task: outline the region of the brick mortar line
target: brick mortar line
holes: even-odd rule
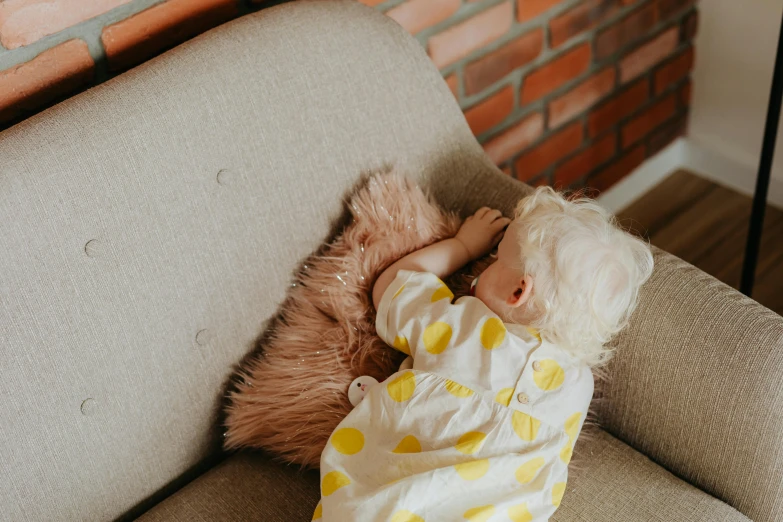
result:
[[[441,75],[445,77],[457,71],[461,66],[461,64],[457,62],[450,64],[440,69]]]
[[[622,138],[619,131],[615,134],[615,153],[608,159],[597,165],[581,178],[577,182],[585,181],[600,171],[619,160],[627,153],[631,151],[622,147]],[[595,144],[598,140],[595,140],[591,146]]]
[[[613,98],[619,96],[619,89],[616,85],[613,90],[605,96],[599,99],[592,107],[588,107],[580,116],[576,116],[573,120],[579,119],[583,125],[583,141],[588,141],[591,139],[589,129],[589,117],[591,110],[601,104],[608,103]]]
[[[88,88],[108,80],[111,76],[108,70],[106,54],[101,38],[101,31],[99,30],[82,36],[81,39],[87,43],[88,50],[94,62],[94,76]],[[77,93],[72,93],[72,95]]]
[[[646,147],[650,146],[650,141],[655,134],[663,130],[667,127],[677,123],[685,116],[687,115],[690,109],[686,106],[682,107],[678,106],[673,115],[654,128],[640,140],[632,145],[634,147],[642,144]],[[623,152],[629,152],[630,148],[621,150]]]
[[[688,40],[678,43],[678,47],[676,48],[674,53],[655,67],[656,71],[660,69],[664,66],[668,65],[684,55],[688,50],[692,48],[695,50],[695,46],[693,41]]]
[[[688,75],[675,82],[670,85],[658,95],[658,99],[665,98],[668,94],[676,93],[691,81],[691,75],[692,71],[690,71]],[[678,98],[676,105],[678,109],[681,107],[680,101]]]
[[[464,68],[462,64],[458,64],[453,73],[457,79],[457,103],[461,106],[461,100],[465,98],[464,75]]]
[[[0,72],[32,60],[43,52],[71,39],[81,39],[87,42],[91,57],[97,63],[105,59],[102,44],[99,50],[87,40],[97,34],[98,40],[104,27],[126,19],[166,0],[134,0],[133,2],[119,6],[107,12],[79,23],[55,33],[44,37],[28,45],[10,50],[0,55]]]

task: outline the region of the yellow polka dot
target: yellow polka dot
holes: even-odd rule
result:
[[[311,520],[315,520],[321,518],[322,516],[322,506],[321,502],[319,502],[314,512],[313,516]]]
[[[323,479],[321,488],[323,496],[329,496],[339,489],[352,483],[349,478],[344,474],[338,471],[333,471],[326,474]]]
[[[412,435],[409,435],[404,437],[392,452],[397,454],[416,453],[420,453],[422,450],[421,445],[418,439]]]
[[[387,390],[391,398],[397,402],[401,402],[409,400],[415,391],[415,384],[416,386],[415,375],[411,372],[405,372],[387,385]]]
[[[477,480],[486,474],[489,468],[489,459],[481,459],[458,464],[454,466],[459,476],[465,480]]]
[[[541,423],[538,419],[519,411],[514,411],[512,415],[512,426],[516,434],[522,439],[526,441],[531,441],[535,439]]]
[[[331,445],[339,452],[346,455],[353,455],[361,451],[364,445],[364,437],[360,430],[353,428],[343,428],[336,431],[331,438]]]
[[[405,287],[403,284],[393,296],[392,299],[393,300],[400,295],[403,291]]]
[[[564,425],[564,429],[569,438],[567,443],[561,450],[560,457],[563,462],[567,464],[570,462],[573,454],[573,447],[578,434],[579,422],[582,416],[581,412],[576,412],[567,419]]]
[[[481,334],[480,336],[482,345],[485,349],[490,350],[497,348],[502,344],[506,334],[506,329],[502,321],[498,318],[493,317],[486,320],[481,329]]]
[[[403,353],[407,355],[411,355],[411,353],[408,341],[404,336],[396,336],[393,343],[393,347]]]
[[[515,473],[515,476],[518,482],[522,484],[526,484],[533,480],[541,467],[545,464],[545,459],[542,457],[537,457],[528,461],[520,466]]]
[[[566,484],[565,482],[559,482],[554,485],[552,491],[552,502],[554,506],[559,507],[560,504],[565,492]]]
[[[510,519],[514,522],[530,522],[534,519],[532,515],[528,509],[526,503],[524,503],[508,508],[508,514]]]
[[[565,373],[558,363],[551,359],[545,359],[539,361],[542,370],[533,372],[534,381],[539,388],[549,391],[556,389],[561,386],[564,380]]]
[[[465,398],[470,396],[474,393],[471,389],[457,383],[451,380],[447,379],[444,385],[448,392],[453,395],[460,398]]]
[[[435,302],[441,299],[448,298],[450,302],[454,297],[454,295],[450,289],[444,284],[444,285],[438,288],[433,294],[431,298],[431,302]]]
[[[541,337],[540,332],[536,329],[528,326],[526,329],[528,332],[540,342],[541,341]]]
[[[569,417],[566,421],[564,426],[566,434],[573,439],[577,437],[579,425],[579,421],[581,417],[581,412],[576,412]]]
[[[571,439],[569,439],[568,443],[563,447],[560,453],[560,458],[565,464],[569,463],[572,457],[573,450],[571,444]]]
[[[479,451],[483,443],[487,436],[486,434],[481,432],[471,431],[461,436],[455,447],[455,449],[464,454],[473,454]]]
[[[390,522],[425,522],[423,518],[407,510],[400,510],[395,513],[391,518]]]
[[[463,517],[471,522],[485,522],[494,515],[495,509],[493,505],[487,505],[470,509],[466,511],[463,515]]]
[[[508,406],[512,400],[514,388],[502,388],[497,394],[494,401],[504,406]]]
[[[425,349],[432,354],[440,354],[446,349],[452,335],[452,330],[451,326],[443,322],[435,322],[425,328],[423,335],[423,341]]]

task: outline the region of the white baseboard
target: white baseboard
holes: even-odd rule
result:
[[[626,207],[676,170],[683,168],[695,173],[704,178],[737,191],[742,194],[752,196],[755,189],[757,166],[746,165],[712,151],[686,138],[679,138],[658,154],[644,163],[628,176],[599,196],[597,200],[601,205],[614,213]],[[783,181],[772,177],[769,188],[768,203],[783,209]]]
[[[705,178],[749,196],[754,196],[758,165],[747,165],[712,151],[689,139],[683,139],[685,146],[683,150],[682,166],[687,169]],[[783,208],[783,181],[771,177],[768,194],[767,202],[777,207]],[[783,157],[783,151],[778,151],[778,158]]]

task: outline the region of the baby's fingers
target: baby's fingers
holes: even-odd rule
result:
[[[481,207],[480,209],[475,212],[474,216],[478,218],[484,218],[486,214],[492,210],[488,207]]]
[[[494,209],[492,209],[483,216],[483,219],[491,223],[498,219],[502,217],[502,212],[498,210]]]
[[[493,230],[501,230],[501,231],[507,227],[511,222],[512,220],[508,218],[504,217],[502,217],[490,223]]]

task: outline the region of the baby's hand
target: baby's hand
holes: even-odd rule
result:
[[[505,227],[512,221],[510,219],[503,217],[501,211],[483,207],[477,211],[474,215],[467,218],[458,231],[455,238],[461,242],[473,260],[483,257],[488,253],[501,241]]]

